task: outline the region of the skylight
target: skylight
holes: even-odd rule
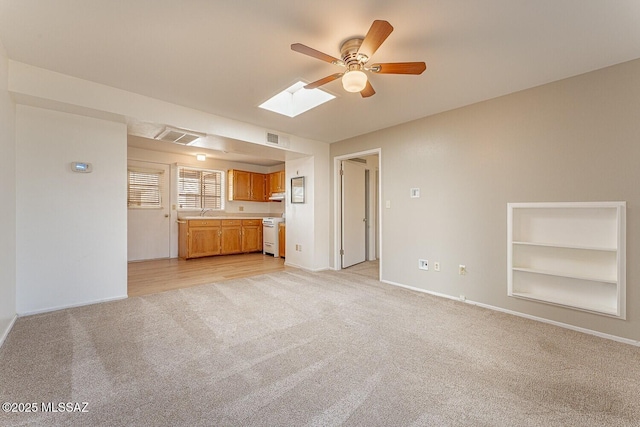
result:
[[[335,96],[316,88],[317,89],[303,89],[306,83],[299,81],[258,106],[258,107],[268,110],[290,117],[294,117],[335,98]]]

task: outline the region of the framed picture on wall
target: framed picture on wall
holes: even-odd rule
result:
[[[291,179],[291,203],[305,203],[305,177],[296,177]]]

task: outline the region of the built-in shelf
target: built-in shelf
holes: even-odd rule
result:
[[[626,315],[625,268],[625,202],[573,202],[569,203],[508,203],[508,296],[522,298],[622,318]]]
[[[570,278],[579,280],[590,281],[605,283],[617,284],[617,279],[592,277],[585,275],[581,275],[572,273],[568,273],[560,271],[543,270],[527,268],[513,267],[513,271],[519,271],[531,273],[535,274],[550,275],[554,276]]]
[[[514,241],[513,244],[514,245],[537,246],[546,247],[565,248],[570,249],[593,250],[611,252],[617,252],[617,248],[605,247],[593,247],[581,246],[569,245],[555,244],[535,242],[528,242]]]

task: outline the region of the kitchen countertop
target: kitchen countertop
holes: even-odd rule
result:
[[[262,220],[265,216],[238,216],[231,215],[227,216],[186,216],[177,218],[180,220],[212,220],[233,219],[258,219]]]

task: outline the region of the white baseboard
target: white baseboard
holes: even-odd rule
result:
[[[315,272],[326,271],[330,269],[329,267],[325,267],[314,269],[312,269],[295,264],[285,261],[284,265],[288,267],[299,268],[299,269],[311,272]]]
[[[89,305],[114,301],[128,298],[128,295],[119,296],[101,299],[83,302],[80,303],[61,306],[52,307],[30,311],[21,312],[17,314],[19,318],[20,317],[28,316],[45,313],[66,309],[71,308],[84,306]]]
[[[466,299],[462,300],[457,297],[402,284],[386,280],[381,280],[383,283],[408,289],[415,291],[429,294],[435,296],[445,298],[488,309],[549,324],[591,335],[634,346],[640,347],[640,341],[634,340],[605,333],[560,322],[511,310],[482,303]]]
[[[2,334],[0,337],[0,346],[1,348],[16,321],[18,317],[18,315],[14,315],[12,319],[9,323],[6,329]]]

